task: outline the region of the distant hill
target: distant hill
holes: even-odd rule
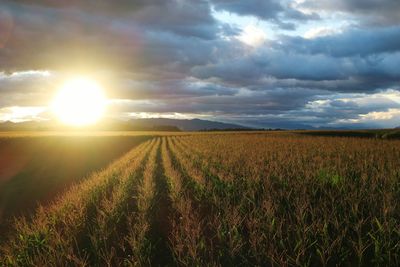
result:
[[[51,122],[47,121],[32,121],[16,123],[9,121],[4,122],[0,123],[0,131],[34,131],[49,130],[53,130],[53,128],[57,128],[57,125]]]
[[[149,118],[147,119],[133,119],[128,121],[110,120],[105,120],[93,126],[83,128],[83,130],[111,130],[133,131],[137,130],[142,131],[191,131],[214,130],[230,130],[228,129],[240,130],[251,129],[240,125],[219,122],[196,119],[190,119],[182,120],[178,119],[156,118]],[[15,123],[7,121],[7,122],[0,123],[0,131],[44,131],[77,129],[58,124],[54,121],[28,122]]]
[[[134,126],[139,127],[160,126],[165,125],[174,126],[184,131],[191,131],[212,130],[216,130],[239,129],[250,129],[247,127],[241,126],[241,125],[225,123],[206,120],[196,119],[178,119],[156,118],[150,118],[146,119],[135,119],[130,121]]]

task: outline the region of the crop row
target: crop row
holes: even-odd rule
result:
[[[52,205],[40,208],[32,219],[17,218],[13,234],[3,246],[0,263],[7,266],[86,266],[158,266],[170,265],[193,266],[290,266],[373,265],[396,266],[400,265],[400,142],[384,140],[259,134],[200,135],[156,137],[138,146],[105,169],[94,174],[62,195]]]

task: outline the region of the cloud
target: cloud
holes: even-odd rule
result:
[[[47,105],[54,91],[51,85],[55,82],[51,72],[45,71],[25,71],[23,72],[18,72],[11,74],[0,73],[0,108],[10,106],[40,106]]]
[[[252,47],[258,47],[265,43],[267,36],[265,32],[261,29],[253,25],[249,25],[244,28],[244,29],[241,34],[237,37],[240,41]]]
[[[391,53],[400,51],[400,27],[398,26],[374,29],[362,28],[355,28],[344,31],[337,34],[331,34],[310,39],[299,37],[284,37],[280,42],[281,49],[288,51],[292,50],[304,54],[323,54],[335,57],[344,57],[359,56],[363,57],[383,53]]]
[[[348,15],[356,18],[359,24],[363,24],[377,26],[398,25],[400,22],[400,15],[398,11],[400,8],[400,2],[397,0],[378,0],[380,1],[372,0],[338,0],[334,1],[328,0],[305,0],[300,6],[314,11],[341,12],[347,13]]]
[[[41,120],[41,114],[46,111],[46,107],[24,107],[12,106],[10,107],[0,108],[0,122],[8,121],[15,122],[20,122],[36,120]]]
[[[141,58],[155,54],[161,55],[156,49],[164,48],[173,42],[167,43],[153,36],[174,37],[177,43],[181,39],[191,39],[203,41],[216,39],[219,32],[228,28],[220,26],[211,15],[210,7],[203,1],[165,1],[157,2],[151,1],[138,4],[135,9],[116,14],[112,11],[107,12],[99,7],[85,13],[85,9],[77,9],[81,5],[86,6],[83,2],[74,1],[71,8],[45,2],[47,4],[19,4],[6,1],[0,4],[3,11],[0,16],[12,21],[12,28],[3,30],[8,31],[9,37],[0,52],[0,68],[7,70],[61,68],[88,69],[96,67],[105,68],[125,68],[139,65]],[[99,8],[102,12],[96,12]],[[168,55],[166,51],[163,55]]]
[[[222,10],[238,14],[239,15],[250,15],[255,16],[262,19],[278,19],[278,14],[284,11],[284,7],[282,5],[279,1],[271,0],[262,1],[256,0],[243,1],[219,0],[214,0],[213,3],[215,10]]]
[[[261,86],[264,85],[269,86],[271,79],[275,79],[274,86],[279,86],[280,82],[285,86],[316,88],[339,91],[369,91],[397,85],[397,81],[400,76],[400,70],[394,66],[400,58],[400,53],[390,54],[385,54],[374,57],[366,57],[336,58],[323,54],[311,54],[313,55],[292,52],[288,54],[281,50],[271,49],[265,49],[241,58],[235,58],[222,61],[215,64],[209,64],[205,66],[197,66],[192,69],[192,74],[198,78],[203,79],[217,79],[218,81],[233,85]],[[291,83],[287,81],[291,79]]]
[[[302,21],[311,20],[316,20],[320,18],[316,12],[308,14],[303,12],[295,8],[291,5],[289,1],[263,0],[249,0],[245,1],[235,0],[212,0],[213,7],[218,11],[225,11],[233,13],[244,16],[253,16],[259,19],[272,22],[284,29],[289,30],[293,30],[296,28],[292,20]]]
[[[327,36],[339,33],[342,31],[337,29],[326,27],[317,27],[309,30],[304,34],[304,38],[307,39],[314,39],[320,37]]]
[[[215,0],[205,1],[118,0],[26,1],[0,1],[0,108],[8,112],[13,109],[39,107],[47,105],[62,79],[75,73],[92,75],[108,89],[113,115],[125,117],[134,114],[178,114],[183,117],[195,114],[200,117],[208,117],[255,126],[294,128],[347,125],[358,120],[365,125],[374,125],[371,121],[388,112],[395,115],[392,111],[399,108],[394,96],[399,89],[400,29],[397,12],[398,2],[384,0],[379,8],[374,1],[339,1],[335,7],[331,1],[260,1],[256,0],[242,1]],[[220,21],[212,15],[215,10],[235,13],[239,19],[246,21],[249,16],[257,18],[258,23],[241,31],[241,26]],[[348,26],[336,31],[331,18],[344,20]],[[393,125],[387,120],[380,120],[382,124]],[[300,37],[307,33],[309,38]]]

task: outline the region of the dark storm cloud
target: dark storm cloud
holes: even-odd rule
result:
[[[122,99],[116,106],[121,113],[140,112],[198,114],[254,126],[301,128],[322,125],[333,125],[343,119],[356,120],[360,115],[376,111],[385,112],[390,108],[398,108],[398,104],[385,98],[365,101],[359,99],[375,93],[392,89],[399,90],[400,70],[397,65],[400,60],[400,26],[397,19],[398,1],[381,1],[383,7],[378,7],[375,1],[339,1],[337,6],[331,5],[332,1],[307,1],[301,6],[313,9],[313,13],[306,13],[296,8],[292,1],[257,0],[241,1],[216,0],[204,1],[191,0],[109,1],[102,0],[46,1],[4,1],[0,1],[0,108],[12,106],[41,106],[47,103],[56,83],[53,79],[66,73],[92,73],[110,88],[109,96],[114,99]],[[345,29],[340,33],[309,39],[285,36],[278,32],[276,40],[267,40],[259,47],[249,47],[236,38],[243,29],[217,20],[213,15],[213,9],[248,16],[254,16],[273,25],[274,29],[295,29],[300,23],[317,22],[321,17],[318,10],[347,12],[356,23],[357,27]],[[44,77],[29,70],[51,70],[51,77]]]
[[[400,26],[393,27],[381,28],[376,29],[358,28],[347,30],[342,33],[314,38],[312,39],[307,39],[300,37],[283,37],[279,46],[283,49],[288,51],[292,50],[304,54],[320,54],[329,55],[335,57],[342,57],[359,56],[363,57],[383,53],[391,53],[400,51]]]
[[[217,10],[223,10],[239,14],[240,15],[253,15],[258,17],[262,19],[277,19],[278,14],[284,11],[284,7],[282,5],[279,1],[271,0],[264,0],[266,1],[258,0],[241,1],[239,0],[213,0],[212,2]]]
[[[304,7],[311,8],[317,10],[325,10],[330,12],[335,11],[345,12],[351,15],[351,16],[358,17],[359,24],[366,24],[378,26],[393,25],[398,25],[400,22],[400,1],[396,0],[338,0],[334,1],[328,0],[308,0],[301,4]]]
[[[346,66],[341,62],[326,56],[310,56],[298,54],[294,54],[288,55],[276,50],[267,50],[262,53],[247,58],[243,58],[232,60],[228,60],[215,65],[203,66],[194,68],[193,72],[197,77],[204,78],[217,77],[223,80],[229,80],[233,81],[237,80],[246,84],[256,80],[271,76],[280,79],[285,79],[290,78],[300,80],[314,80],[318,81],[327,80],[336,80],[346,78]]]
[[[153,97],[149,105],[148,98],[142,98],[134,99],[130,102],[123,102],[124,111],[147,112],[168,112],[191,113],[207,113],[211,112],[219,115],[238,114],[257,115],[266,113],[275,115],[292,110],[294,108],[300,108],[310,101],[314,100],[316,91],[307,89],[281,89],[252,91],[245,89],[227,90],[227,94],[215,94],[215,92],[220,92],[222,88],[209,85],[208,93],[195,94],[193,93],[183,95],[181,91],[179,96],[165,98],[159,95]],[[162,88],[154,87],[153,91],[162,91]],[[322,95],[327,92],[318,91]],[[173,110],[170,109],[173,105]]]
[[[314,20],[319,18],[318,13],[306,14],[298,10],[291,7],[289,2],[285,1],[267,0],[249,0],[245,1],[237,0],[212,0],[212,3],[215,9],[219,11],[225,11],[233,13],[240,15],[250,16],[254,16],[260,19],[274,22],[279,26],[284,29],[291,30],[295,30],[295,24],[287,20]]]
[[[0,56],[1,61],[0,65],[4,69],[38,69],[82,65],[82,69],[86,66],[99,66],[105,68],[112,66],[125,68],[132,65],[131,62],[140,63],[140,58],[136,61],[136,57],[144,57],[143,61],[155,54],[162,54],[163,49],[172,43],[167,35],[171,35],[178,43],[182,37],[187,39],[212,40],[216,38],[218,33],[229,28],[217,23],[210,13],[210,7],[203,1],[190,2],[186,1],[166,1],[159,5],[152,1],[141,4],[131,12],[125,11],[123,15],[116,15],[111,12],[104,14],[95,10],[91,12],[86,12],[74,6],[66,8],[57,5],[19,4],[8,2],[1,3],[3,17],[7,16],[11,23],[9,28],[1,30],[8,32],[9,37],[4,43]],[[158,42],[151,36],[167,36],[167,43],[162,40]],[[184,48],[184,43],[178,48],[173,51],[175,55],[180,48]],[[163,57],[169,61],[167,50]]]
[[[361,57],[335,58],[329,55],[321,54],[310,55],[297,53],[285,53],[284,51],[272,49],[266,49],[257,54],[246,57],[238,58],[204,66],[197,66],[192,69],[192,74],[197,77],[203,79],[216,79],[222,82],[233,85],[270,85],[270,78],[275,78],[274,86],[285,85],[297,87],[316,88],[337,91],[371,91],[385,87],[397,85],[400,72],[396,65],[400,57],[400,53],[390,54],[381,54],[376,56],[363,58]],[[291,82],[287,83],[290,78]]]
[[[215,96],[232,96],[236,94],[238,90],[237,88],[228,87],[194,80],[176,80],[170,79],[166,81],[150,81],[124,80],[119,83],[116,90],[112,93],[119,98],[126,99],[140,100],[151,99],[166,99],[171,102],[175,99],[185,99],[194,97]]]

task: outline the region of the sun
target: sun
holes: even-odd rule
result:
[[[58,119],[65,124],[73,126],[84,126],[93,124],[100,120],[104,114],[106,107],[106,98],[103,90],[97,82],[88,78],[78,77],[67,81],[62,85],[52,103],[52,110]]]

